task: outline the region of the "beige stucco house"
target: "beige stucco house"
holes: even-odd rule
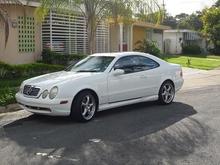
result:
[[[39,0],[32,0],[28,2],[25,0],[0,0],[0,7],[4,9],[8,15],[9,21],[9,37],[6,47],[5,42],[6,33],[3,21],[1,19],[0,28],[0,61],[11,64],[21,64],[34,62],[40,58],[43,49],[48,48],[56,52],[64,54],[88,54],[88,41],[86,27],[86,21],[83,16],[72,11],[65,10],[61,11],[51,10],[42,23],[36,20],[35,9],[40,5]],[[129,23],[125,23],[119,20],[117,24],[109,20],[107,20],[100,23],[97,28],[96,37],[96,52],[100,53],[105,52],[131,51],[136,48],[136,42],[140,40],[147,39],[156,42],[162,53],[164,49],[163,42],[163,31],[171,28],[166,26],[151,24],[152,23],[141,22],[134,20]]]
[[[119,23],[117,24],[113,23],[115,22],[110,22],[109,29],[109,49],[111,52],[122,51],[133,51],[139,45],[135,44],[139,41],[143,41],[144,39],[155,42],[162,53],[164,50],[163,37],[163,31],[166,30],[170,29],[170,27],[161,25],[143,22],[135,20],[131,22],[126,24],[119,21]]]
[[[0,61],[11,64],[17,64],[30,63],[36,61],[39,57],[41,53],[42,49],[41,42],[41,25],[37,21],[34,14],[36,8],[40,4],[37,2],[29,2],[27,5],[26,1],[2,0],[0,3],[1,8],[3,9],[8,16],[9,20],[9,35],[7,44],[5,45],[6,30],[2,19],[0,25]]]

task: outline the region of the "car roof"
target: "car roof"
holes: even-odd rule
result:
[[[157,57],[147,53],[139,52],[114,52],[112,53],[97,53],[90,55],[93,56],[104,56],[115,57],[119,58],[124,56],[128,56],[139,55],[147,57],[157,61],[158,62],[162,63],[166,62]]]
[[[105,56],[116,57],[120,57],[132,55],[146,55],[144,56],[148,55],[149,55],[149,54],[138,52],[114,52],[110,53],[97,53],[90,55],[93,56]]]

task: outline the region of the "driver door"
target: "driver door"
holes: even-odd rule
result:
[[[108,79],[108,87],[109,103],[113,103],[135,99],[142,97],[144,93],[142,89],[143,89],[143,80],[142,76],[143,76],[141,72],[136,72],[134,68],[136,64],[135,58],[132,56],[126,56],[121,58],[117,61],[109,74]],[[115,69],[120,69],[124,70],[124,74],[118,75],[111,74],[113,73]]]

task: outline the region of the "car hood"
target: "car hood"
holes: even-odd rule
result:
[[[59,71],[61,72],[57,72],[44,75],[36,77],[29,79],[24,82],[25,84],[39,86],[39,87],[44,86],[55,85],[62,82],[69,81],[71,80],[72,81],[82,78],[91,76],[93,74],[98,74],[96,73],[92,73],[84,72],[80,73],[75,72]]]

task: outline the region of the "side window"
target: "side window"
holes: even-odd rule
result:
[[[159,64],[153,60],[149,58],[142,56],[136,56],[137,59],[138,57],[138,65],[137,70],[142,71],[153,69],[159,67]]]
[[[159,64],[153,60],[149,58],[142,56],[138,56],[139,55],[135,56],[128,56],[120,58],[115,64],[113,68],[116,69],[123,69],[127,75],[129,73],[139,72],[152,69],[159,67]]]
[[[123,57],[118,60],[115,64],[113,69],[120,69],[124,70],[126,74],[131,73],[135,72],[134,71],[134,66],[135,62],[133,58],[134,57],[129,56],[125,56],[127,57]]]

